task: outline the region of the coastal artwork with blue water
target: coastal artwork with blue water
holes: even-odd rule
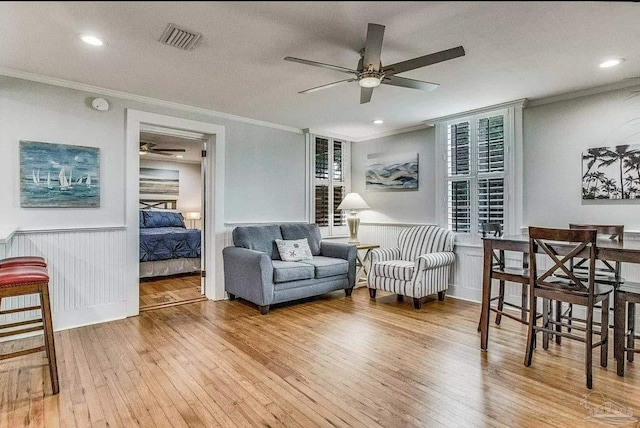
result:
[[[366,180],[366,190],[414,190],[418,189],[418,153],[377,153],[367,155],[365,172]]]
[[[30,208],[94,208],[100,206],[100,156],[97,148],[27,141],[20,141],[20,173],[21,207]]]

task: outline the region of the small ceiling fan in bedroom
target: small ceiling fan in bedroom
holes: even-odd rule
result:
[[[186,152],[186,150],[181,148],[155,148],[156,144],[150,141],[142,141],[141,139],[140,144],[139,155],[152,154],[156,154],[160,155],[169,156],[176,152]]]
[[[285,60],[355,75],[351,78],[323,85],[299,92],[300,93],[309,93],[339,85],[343,83],[358,82],[361,87],[360,104],[368,103],[371,99],[374,88],[382,84],[430,91],[438,88],[438,84],[400,77],[397,74],[460,57],[465,55],[464,47],[460,46],[431,54],[411,59],[383,67],[380,59],[385,26],[377,24],[369,23],[367,33],[365,45],[359,52],[361,57],[356,69],[352,69],[293,57],[284,57]]]

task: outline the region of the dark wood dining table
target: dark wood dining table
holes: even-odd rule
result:
[[[498,237],[488,236],[483,238],[483,271],[482,304],[480,324],[481,342],[481,350],[487,350],[489,330],[489,322],[491,291],[491,273],[494,266],[493,252],[497,250],[511,251],[522,253],[523,257],[529,253],[529,238],[527,234]],[[596,259],[615,262],[640,263],[640,240],[627,240],[621,241],[605,239],[597,239]],[[559,243],[551,245],[559,255],[566,254],[576,246],[569,243]],[[580,253],[576,256],[588,256],[585,249],[584,254]]]

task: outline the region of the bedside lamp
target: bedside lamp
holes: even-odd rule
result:
[[[352,244],[359,244],[358,235],[358,231],[360,220],[357,216],[357,211],[370,208],[358,193],[348,193],[337,208],[339,210],[350,210],[350,215],[347,219],[350,234],[349,243]]]
[[[187,218],[190,222],[190,225],[191,229],[195,229],[195,220],[200,220],[201,218],[201,213],[199,212],[187,212],[186,215],[186,220]]]

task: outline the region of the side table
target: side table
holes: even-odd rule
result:
[[[367,263],[369,260],[371,250],[375,249],[380,247],[380,245],[374,244],[356,244],[357,251],[356,262],[356,286],[364,284],[367,280],[368,268]],[[364,251],[364,254],[361,258],[361,251]],[[361,276],[364,272],[364,277]]]

